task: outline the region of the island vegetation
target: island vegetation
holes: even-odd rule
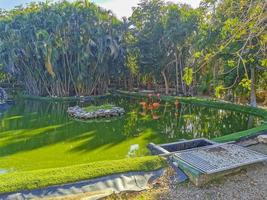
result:
[[[106,110],[111,109],[115,106],[114,105],[108,104],[102,104],[104,105],[96,106],[92,105],[82,108],[87,112],[93,112],[99,110]]]

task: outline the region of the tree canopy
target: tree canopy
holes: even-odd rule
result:
[[[2,10],[0,14],[0,77],[4,80],[12,78],[21,83],[29,94],[34,95],[64,96],[101,94],[106,92],[109,87],[132,89],[136,87],[143,88],[153,88],[167,94],[173,93],[181,95],[213,95],[230,99],[237,97],[235,96],[249,98],[252,105],[256,105],[256,91],[267,89],[267,69],[266,46],[267,39],[266,26],[266,0],[203,0],[196,10],[185,4],[166,3],[162,0],[141,0],[134,9],[131,17],[120,20],[109,11],[104,10],[94,4],[87,1],[79,1],[72,3],[64,1],[60,3],[33,3],[24,8],[19,7],[9,11]]]

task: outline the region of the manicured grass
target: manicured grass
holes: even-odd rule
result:
[[[64,184],[84,180],[91,179],[103,176],[120,173],[135,171],[150,171],[159,169],[168,166],[163,158],[156,156],[146,156],[148,157],[131,158],[116,160],[104,161],[72,166],[57,168],[53,168],[37,170],[32,171],[16,172],[4,175],[0,175],[0,193],[6,193],[18,191],[29,190],[40,188],[43,188],[48,186]]]
[[[241,138],[255,135],[256,134],[259,132],[264,131],[264,130],[267,131],[267,125],[266,123],[262,125],[254,128],[239,132],[223,136],[213,139],[214,141],[219,142],[226,142],[239,140]]]
[[[83,107],[83,110],[87,112],[94,112],[101,109],[105,110],[110,109],[111,109],[115,106],[110,104],[105,104],[103,105],[98,106],[90,105],[92,106]]]

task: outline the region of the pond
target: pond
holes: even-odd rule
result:
[[[0,115],[0,169],[12,169],[12,171],[20,171],[73,165],[97,161],[147,155],[149,152],[146,147],[149,142],[160,143],[164,143],[178,140],[183,138],[188,139],[200,137],[212,138],[254,127],[262,121],[259,117],[237,112],[187,104],[182,104],[177,108],[174,103],[168,102],[161,102],[159,107],[152,115],[151,112],[144,113],[140,104],[140,100],[129,98],[112,96],[92,102],[83,103],[79,102],[55,102],[27,100],[19,100],[7,110]],[[66,112],[68,106],[78,105],[83,106],[93,104],[101,105],[103,103],[108,103],[125,108],[126,112],[125,116],[108,120],[101,120],[86,122],[74,120],[69,117]]]

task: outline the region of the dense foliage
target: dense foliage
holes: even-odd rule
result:
[[[166,3],[162,0],[141,0],[137,7],[133,9],[133,14],[129,19],[123,18],[121,22],[113,14],[85,1],[73,3],[64,2],[55,4],[32,4],[23,9],[19,8],[9,11],[2,11],[0,18],[0,63],[2,79],[14,77],[23,84],[28,93],[34,95],[64,96],[100,94],[106,92],[109,87],[132,89],[136,87],[148,89],[152,88],[167,94],[172,93],[184,95],[215,95],[233,100],[237,97],[250,98],[251,105],[256,105],[256,91],[267,90],[267,69],[266,46],[267,39],[266,26],[266,2],[262,0],[204,0],[196,10],[185,4]]]
[[[248,96],[250,93],[250,100],[253,106],[256,104],[256,87],[259,89],[266,89],[267,86],[266,81],[267,70],[266,47],[267,38],[266,25],[266,1],[260,0],[242,0],[238,1],[228,0],[224,0],[217,4],[215,1],[208,1],[201,6],[205,11],[207,19],[204,23],[201,24],[200,39],[202,45],[199,48],[201,57],[204,57],[204,63],[200,66],[207,70],[206,74],[212,74],[212,84],[215,88],[215,92],[217,96],[229,94],[231,95]],[[215,10],[209,14],[210,9]]]
[[[71,4],[66,2],[55,4],[32,4],[24,9],[18,8],[9,12],[3,12],[1,16],[0,29],[0,50],[1,64],[7,72],[11,74],[24,85],[26,90],[33,95],[65,96],[101,93],[106,92],[109,78],[114,72],[114,67],[119,61],[119,57],[122,52],[120,46],[121,22],[114,17],[108,12],[104,11],[92,4],[85,5],[79,2]]]

